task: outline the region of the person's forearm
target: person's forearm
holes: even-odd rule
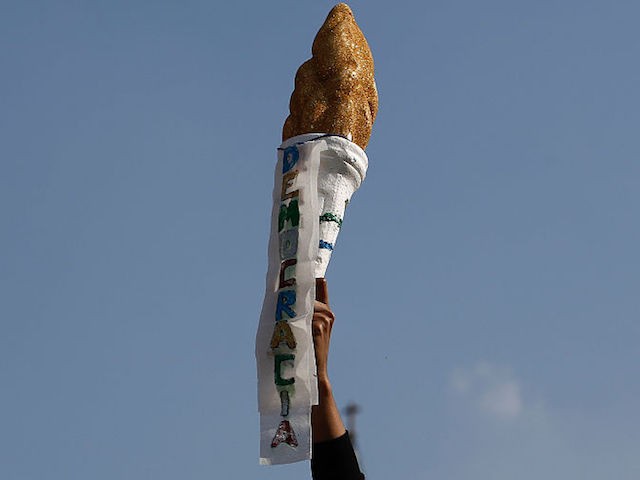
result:
[[[348,434],[343,424],[333,396],[331,387],[328,377],[319,375],[319,405],[312,407],[312,425],[313,451],[311,463],[312,476],[314,480],[364,480],[364,476],[359,469],[358,461]]]
[[[318,380],[319,394],[319,405],[313,406],[312,411],[312,437],[313,443],[317,443],[335,439],[343,435],[346,430],[343,423],[333,395],[331,385],[327,375],[319,374]]]
[[[319,404],[313,407],[311,416],[312,424],[312,439],[313,443],[311,465],[312,475],[315,480],[361,480],[365,477],[360,472],[356,455],[339,413],[332,391],[327,368],[330,338],[334,320],[334,316],[328,306],[328,293],[325,279],[316,279],[316,298],[312,328],[317,369]]]

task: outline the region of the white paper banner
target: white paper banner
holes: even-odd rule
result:
[[[356,145],[343,137],[320,134],[306,134],[289,139],[279,147],[274,186],[271,231],[269,246],[269,263],[264,301],[256,339],[256,355],[258,371],[258,403],[260,414],[260,463],[268,465],[308,460],[311,456],[311,407],[318,402],[315,359],[311,330],[315,292],[315,277],[323,277],[341,225],[346,204],[363,179],[367,168],[367,155]]]

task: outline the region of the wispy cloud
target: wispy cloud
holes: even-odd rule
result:
[[[541,395],[539,389],[506,365],[482,361],[455,369],[448,376],[449,407],[452,413],[444,424],[442,437],[446,446],[443,450],[441,462],[430,465],[428,470],[413,478],[483,479],[500,480],[506,479],[533,480],[543,478],[562,478],[592,480],[611,478],[626,480],[640,478],[640,464],[637,453],[640,448],[640,422],[637,416],[630,415],[631,409],[595,410],[578,402],[570,408],[565,405],[554,405],[548,398],[553,399],[553,395]]]
[[[480,362],[469,368],[459,368],[453,371],[449,380],[449,387],[456,396],[464,400],[487,415],[507,420],[516,418],[522,414],[524,406],[520,384],[510,369],[486,362]]]

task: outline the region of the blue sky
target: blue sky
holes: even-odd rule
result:
[[[357,421],[362,462],[368,477],[464,480],[637,478],[640,473],[639,295],[640,187],[639,3],[628,1],[353,1],[351,5],[375,55],[380,108],[369,147],[370,174],[351,204],[327,275],[337,320],[330,368],[339,405],[355,400],[363,407]],[[308,465],[259,467],[253,344],[263,293],[275,153],[298,66],[309,57],[312,39],[333,4],[326,1],[226,2],[184,1],[3,1],[0,10],[0,478],[11,480],[260,478],[289,480],[309,478]]]

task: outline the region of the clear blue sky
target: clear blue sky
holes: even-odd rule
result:
[[[328,275],[337,320],[330,368],[339,405],[355,400],[362,406],[358,429],[363,464],[369,479],[447,480],[634,479],[640,478],[640,321],[640,145],[637,134],[640,123],[640,3],[633,1],[459,1],[353,1],[352,7],[374,53],[381,106],[369,148],[370,174],[349,208]],[[312,39],[333,4],[327,1],[224,2],[210,1],[2,1],[0,8],[0,477],[5,480],[309,479],[308,466],[258,467],[258,424],[253,347],[264,285],[273,167],[297,67],[309,57]]]

